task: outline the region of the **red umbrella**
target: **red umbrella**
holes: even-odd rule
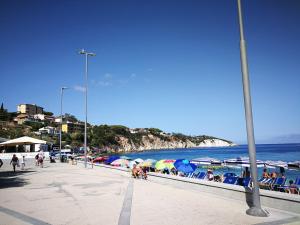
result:
[[[108,159],[106,158],[108,157],[103,156],[99,157],[98,157],[93,160],[93,163],[99,162],[103,162]]]

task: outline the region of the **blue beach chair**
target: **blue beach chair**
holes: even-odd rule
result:
[[[270,184],[270,189],[273,190],[278,190],[278,188],[284,186],[285,182],[286,182],[286,178],[278,177],[278,179],[277,177],[271,185]]]
[[[227,176],[223,182],[223,183],[230,184],[234,184],[232,185],[236,184],[239,177]]]
[[[227,177],[236,177],[238,176],[234,173],[230,172],[227,173],[226,172],[223,176],[226,178]]]
[[[251,182],[251,178],[238,178],[237,183],[235,184],[246,187],[250,187]]]
[[[260,188],[265,189],[270,189],[270,187],[274,181],[272,178],[266,178],[259,183]]]
[[[205,172],[201,172],[195,177],[198,179],[204,179],[206,177],[206,173]]]

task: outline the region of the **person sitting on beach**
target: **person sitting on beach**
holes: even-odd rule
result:
[[[142,178],[146,180],[147,180],[147,169],[145,166],[142,170]]]
[[[212,171],[210,170],[208,170],[207,173],[207,178],[209,181],[213,181],[214,180],[214,176]]]
[[[298,190],[299,191],[296,185],[295,185],[293,180],[289,180],[289,187],[286,189],[284,190],[288,193],[294,194],[298,194]]]
[[[277,178],[277,174],[274,170],[271,175],[271,177],[273,180]]]
[[[269,178],[270,177],[268,173],[266,167],[263,171],[262,176],[264,178]]]

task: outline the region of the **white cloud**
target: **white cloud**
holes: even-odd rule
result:
[[[134,79],[136,76],[135,72],[134,74],[133,72],[130,76],[131,79]]]
[[[104,73],[104,78],[107,79],[112,79],[113,76],[111,75],[113,74],[107,73],[105,75]]]
[[[111,82],[105,81],[99,81],[97,84],[100,86],[110,86],[113,84]]]
[[[75,85],[74,88],[75,91],[84,92],[85,92],[85,87],[79,85]]]

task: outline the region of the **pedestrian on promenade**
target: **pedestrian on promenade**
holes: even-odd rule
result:
[[[24,170],[25,166],[25,156],[24,155],[22,156],[20,162],[21,160],[21,170]]]
[[[0,169],[2,167],[3,163],[2,159],[0,159]]]
[[[10,162],[11,165],[12,163],[14,172],[16,171],[16,166],[20,165],[19,164],[19,160],[17,156],[15,155],[17,154],[13,154],[13,156]]]
[[[36,162],[36,166],[39,166],[39,160],[38,162],[39,158],[39,154],[38,153],[35,157]]]
[[[43,169],[43,165],[44,155],[43,151],[39,151],[41,152],[38,154],[38,163]]]

